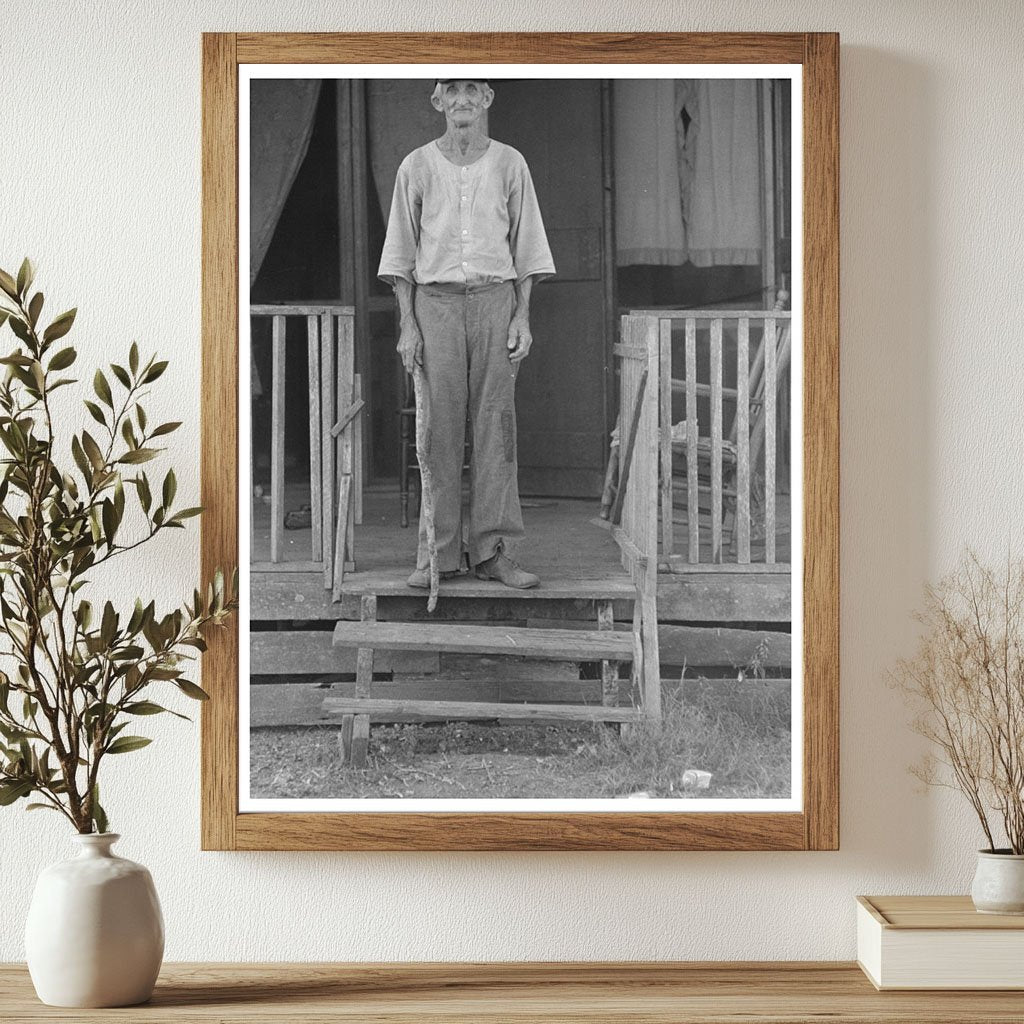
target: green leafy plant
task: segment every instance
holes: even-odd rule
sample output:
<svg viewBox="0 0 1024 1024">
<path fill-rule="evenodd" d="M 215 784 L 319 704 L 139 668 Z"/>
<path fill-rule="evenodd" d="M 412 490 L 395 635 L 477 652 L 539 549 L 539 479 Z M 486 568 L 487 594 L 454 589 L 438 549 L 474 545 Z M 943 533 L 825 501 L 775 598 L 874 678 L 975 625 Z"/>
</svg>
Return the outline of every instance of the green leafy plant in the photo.
<svg viewBox="0 0 1024 1024">
<path fill-rule="evenodd" d="M 144 360 L 133 342 L 125 362 L 96 370 L 85 408 L 97 426 L 61 437 L 51 398 L 57 390 L 78 382 L 66 374 L 77 361 L 76 350 L 62 341 L 74 325 L 76 310 L 68 310 L 42 328 L 43 293 L 32 292 L 34 269 L 26 259 L 15 276 L 0 270 L 0 329 L 6 322 L 18 340 L 14 350 L 0 360 L 4 373 L 0 388 L 0 663 L 11 672 L 0 672 L 0 806 L 26 799 L 29 809 L 48 808 L 65 815 L 80 833 L 109 830 L 99 795 L 99 771 L 105 757 L 139 750 L 152 740 L 127 731 L 134 719 L 166 713 L 185 718 L 152 698 L 160 687 L 172 687 L 194 700 L 207 700 L 207 694 L 185 675 L 205 646 L 205 628 L 224 624 L 236 605 L 237 575 L 227 587 L 222 572 L 182 606 L 159 616 L 153 601 L 136 600 L 132 609 L 122 613 L 109 601 L 88 601 L 90 573 L 200 514 L 200 507 L 175 508 L 176 478 L 169 468 L 157 487 L 142 467 L 159 456 L 161 439 L 181 426 L 176 421 L 150 425 L 141 402 L 168 365 L 154 357 Z"/>
</svg>

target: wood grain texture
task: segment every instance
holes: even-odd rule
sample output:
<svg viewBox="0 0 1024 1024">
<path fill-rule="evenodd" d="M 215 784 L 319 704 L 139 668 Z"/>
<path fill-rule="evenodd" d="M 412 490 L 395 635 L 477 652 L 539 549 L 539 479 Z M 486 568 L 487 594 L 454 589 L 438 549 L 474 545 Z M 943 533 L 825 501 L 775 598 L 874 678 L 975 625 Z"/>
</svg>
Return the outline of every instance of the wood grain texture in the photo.
<svg viewBox="0 0 1024 1024">
<path fill-rule="evenodd" d="M 203 92 L 202 99 L 202 308 L 201 503 L 207 511 L 201 518 L 201 577 L 212 581 L 216 568 L 238 565 L 237 532 L 238 315 L 237 162 L 237 80 L 235 38 L 232 34 L 204 34 L 202 45 Z M 232 623 L 227 630 L 213 632 L 203 659 L 203 682 L 212 699 L 203 706 L 201 717 L 201 833 L 203 849 L 232 849 L 235 845 L 234 823 L 237 815 L 238 653 L 238 624 Z"/>
<path fill-rule="evenodd" d="M 165 964 L 151 1003 L 126 1010 L 64 1010 L 44 1006 L 36 1000 L 24 965 L 0 965 L 0 996 L 9 1024 L 37 1024 L 41 1021 L 130 1022 L 136 1024 L 239 1022 L 286 1024 L 328 1024 L 334 1022 L 481 1024 L 547 1024 L 551 1021 L 614 1024 L 752 1024 L 821 1024 L 1007 1024 L 1020 1022 L 1021 996 L 1010 992 L 877 992 L 854 963 L 675 963 L 376 964 Z"/>
<path fill-rule="evenodd" d="M 632 640 L 629 634 L 598 630 L 506 628 L 499 625 L 474 625 L 451 622 L 425 623 L 350 622 L 338 622 L 334 632 L 334 642 L 337 647 L 371 647 L 378 650 L 405 651 L 430 651 L 473 654 L 498 654 L 554 660 L 630 660 L 632 656 Z"/>
<path fill-rule="evenodd" d="M 204 682 L 215 698 L 204 709 L 202 731 L 203 798 L 202 841 L 205 849 L 641 850 L 834 849 L 838 841 L 838 36 L 825 34 L 478 34 L 210 34 L 203 37 L 203 334 L 202 502 L 208 509 L 203 525 L 202 573 L 208 579 L 216 565 L 237 563 L 237 222 L 237 64 L 249 62 L 411 62 L 804 63 L 804 311 L 805 633 L 804 813 L 501 815 L 381 815 L 237 814 L 237 626 L 214 639 L 204 661 Z M 703 608 L 705 614 L 743 610 L 735 619 L 785 621 L 789 590 L 782 581 L 730 578 L 720 582 L 690 576 L 679 584 L 657 582 L 668 603 L 658 608 L 659 618 Z M 335 461 L 325 452 L 322 500 L 333 505 Z M 333 618 L 320 601 L 313 617 L 297 592 L 287 596 L 299 617 Z M 321 373 L 331 382 L 333 352 L 322 352 Z M 332 533 L 323 536 L 325 566 L 332 565 Z M 657 501 L 642 513 L 653 525 L 657 529 Z M 333 394 L 322 397 L 321 413 L 329 409 Z M 485 1019 L 473 1010 L 466 1019 Z"/>
<path fill-rule="evenodd" d="M 1024 915 L 978 913 L 970 896 L 861 896 L 856 899 L 886 928 L 900 929 L 1024 931 Z"/>
<path fill-rule="evenodd" d="M 808 849 L 824 850 L 839 848 L 839 281 L 839 37 L 835 34 L 807 35 L 804 68 L 804 536 L 804 793 Z"/>
</svg>

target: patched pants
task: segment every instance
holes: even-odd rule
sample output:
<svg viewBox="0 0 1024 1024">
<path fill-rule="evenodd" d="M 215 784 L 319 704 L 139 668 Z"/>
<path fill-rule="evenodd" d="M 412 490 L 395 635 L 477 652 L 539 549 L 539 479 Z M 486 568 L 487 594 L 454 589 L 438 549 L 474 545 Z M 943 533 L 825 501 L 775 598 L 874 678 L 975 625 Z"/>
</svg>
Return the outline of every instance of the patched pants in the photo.
<svg viewBox="0 0 1024 1024">
<path fill-rule="evenodd" d="M 516 367 L 509 361 L 507 340 L 516 298 L 512 281 L 469 290 L 443 285 L 419 285 L 415 292 L 415 314 L 423 340 L 423 361 L 427 431 L 426 458 L 432 476 L 436 542 L 439 572 L 460 569 L 462 546 L 462 479 L 467 411 L 472 441 L 470 481 L 468 548 L 471 566 L 486 560 L 505 542 L 524 536 L 518 490 L 514 394 Z M 429 564 L 425 525 L 421 511 L 417 568 L 426 568 Z"/>
</svg>

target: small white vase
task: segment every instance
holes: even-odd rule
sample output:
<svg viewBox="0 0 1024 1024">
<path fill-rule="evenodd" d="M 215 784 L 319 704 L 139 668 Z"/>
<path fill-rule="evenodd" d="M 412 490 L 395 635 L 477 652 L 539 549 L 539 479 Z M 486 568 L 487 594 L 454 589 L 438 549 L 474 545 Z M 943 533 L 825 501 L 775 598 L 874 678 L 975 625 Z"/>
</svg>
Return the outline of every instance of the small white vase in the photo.
<svg viewBox="0 0 1024 1024">
<path fill-rule="evenodd" d="M 976 909 L 982 913 L 1024 915 L 1024 855 L 1014 854 L 1008 851 L 978 851 L 978 864 L 971 891 L 972 898 Z"/>
<path fill-rule="evenodd" d="M 79 1008 L 128 1006 L 143 1002 L 151 996 L 162 962 L 164 942 L 163 918 L 151 876 L 145 867 L 114 855 L 110 848 L 120 837 L 114 833 L 73 836 L 82 849 L 77 857 L 44 868 L 38 879 L 26 923 L 26 959 L 39 1000 L 48 1005 Z"/>
</svg>

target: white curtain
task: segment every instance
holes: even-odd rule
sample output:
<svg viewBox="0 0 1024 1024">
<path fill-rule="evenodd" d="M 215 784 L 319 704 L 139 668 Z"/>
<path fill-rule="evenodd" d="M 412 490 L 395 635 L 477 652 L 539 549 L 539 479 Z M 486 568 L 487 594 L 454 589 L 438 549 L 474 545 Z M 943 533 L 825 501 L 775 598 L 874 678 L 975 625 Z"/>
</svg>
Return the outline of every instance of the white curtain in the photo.
<svg viewBox="0 0 1024 1024">
<path fill-rule="evenodd" d="M 616 186 L 616 243 L 619 265 L 680 265 L 688 261 L 698 266 L 757 264 L 761 262 L 762 222 L 757 84 L 754 80 L 618 80 L 614 89 L 614 147 Z"/>
<path fill-rule="evenodd" d="M 762 235 L 762 211 L 757 84 L 756 80 L 681 80 L 676 82 L 676 105 L 681 114 L 677 126 L 682 214 L 688 259 L 697 266 L 748 265 L 761 263 Z"/>
<path fill-rule="evenodd" d="M 613 90 L 614 159 L 616 214 L 616 245 L 619 265 L 679 265 L 687 261 L 680 201 L 680 184 L 676 138 L 675 82 L 669 80 L 616 80 Z"/>
</svg>

